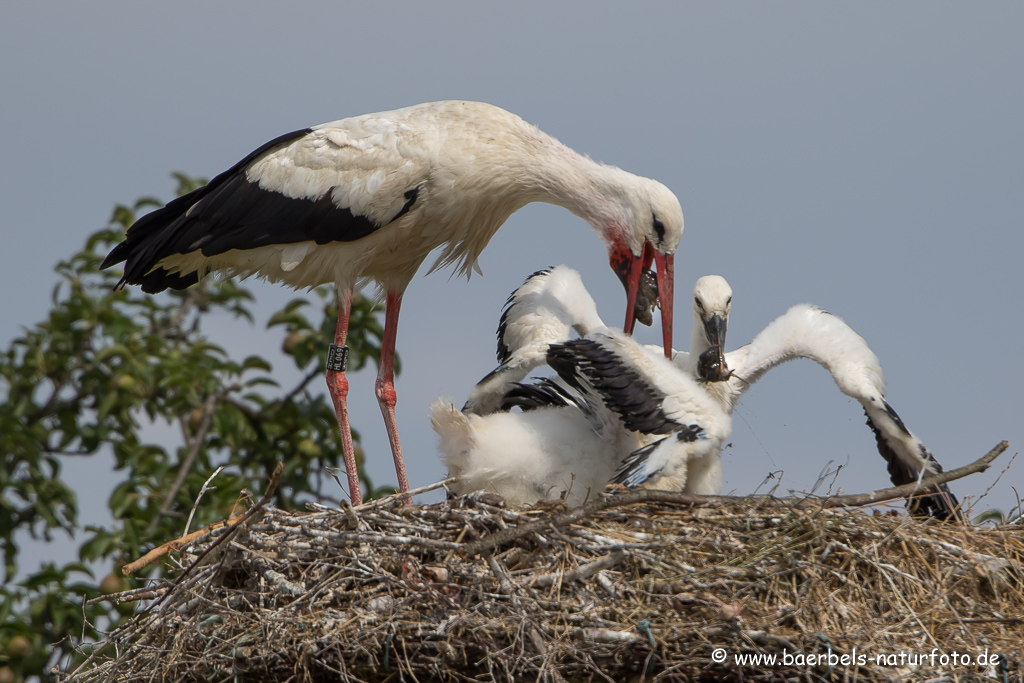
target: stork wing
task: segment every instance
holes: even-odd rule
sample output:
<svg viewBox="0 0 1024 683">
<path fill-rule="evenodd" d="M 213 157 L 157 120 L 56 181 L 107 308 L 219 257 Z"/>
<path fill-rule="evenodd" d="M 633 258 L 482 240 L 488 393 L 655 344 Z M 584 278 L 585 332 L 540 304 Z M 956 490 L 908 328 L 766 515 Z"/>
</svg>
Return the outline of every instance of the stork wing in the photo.
<svg viewBox="0 0 1024 683">
<path fill-rule="evenodd" d="M 141 284 L 146 292 L 157 292 L 167 288 L 182 289 L 197 281 L 198 272 L 170 272 L 158 266 L 164 258 L 198 251 L 207 257 L 231 251 L 302 242 L 321 244 L 353 241 L 364 237 L 410 211 L 429 175 L 429 159 L 402 138 L 408 135 L 388 119 L 363 116 L 291 132 L 262 145 L 205 186 L 172 201 L 138 220 L 102 263 L 104 268 L 126 260 L 125 274 L 120 283 Z"/>
<path fill-rule="evenodd" d="M 726 411 L 686 372 L 679 369 L 663 356 L 659 347 L 650 352 L 626 335 L 609 330 L 550 348 L 548 361 L 564 381 L 586 395 L 596 396 L 607 412 L 617 416 L 626 429 L 639 433 L 642 443 L 656 436 L 667 435 L 632 452 L 619 467 L 612 481 L 636 487 L 652 478 L 666 476 L 685 481 L 685 470 L 691 458 L 714 454 L 731 432 L 731 421 Z"/>
<path fill-rule="evenodd" d="M 802 304 L 793 307 L 766 327 L 750 344 L 727 354 L 726 361 L 734 375 L 728 380 L 732 403 L 770 368 L 792 359 L 805 358 L 815 361 L 829 371 L 840 390 L 862 404 L 876 438 L 879 452 L 887 462 L 891 480 L 895 485 L 903 485 L 943 470 L 921 441 L 909 431 L 885 399 L 886 381 L 880 362 L 862 337 L 839 318 L 812 305 Z M 929 490 L 907 502 L 913 514 L 951 518 L 956 515 L 957 500 L 945 485 Z"/>
<path fill-rule="evenodd" d="M 581 336 L 587 335 L 589 331 L 605 325 L 596 311 L 596 304 L 585 288 L 578 272 L 564 265 L 541 269 L 529 276 L 520 287 L 509 296 L 501 316 L 497 332 L 498 342 L 497 355 L 499 363 L 508 363 L 516 359 L 527 358 L 539 365 L 544 362 L 548 345 L 569 340 L 573 329 Z"/>
<path fill-rule="evenodd" d="M 603 335 L 597 338 L 578 339 L 551 346 L 548 352 L 548 363 L 568 385 L 580 392 L 595 395 L 604 406 L 618 417 L 628 430 L 652 435 L 667 434 L 683 426 L 667 413 L 663 406 L 667 395 L 655 385 L 655 377 L 641 375 L 642 367 L 630 362 L 635 359 L 621 353 L 621 349 L 609 343 L 610 337 Z M 638 347 L 636 355 L 645 355 Z"/>
<path fill-rule="evenodd" d="M 731 388 L 741 393 L 760 378 L 766 371 L 784 362 L 798 358 L 806 358 L 817 362 L 828 370 L 842 392 L 859 400 L 868 393 L 885 394 L 885 378 L 879 361 L 863 339 L 838 317 L 809 304 L 801 304 L 792 307 L 758 334 L 751 343 L 726 355 L 726 361 L 734 376 L 730 381 Z"/>
<path fill-rule="evenodd" d="M 549 345 L 569 341 L 574 331 L 583 336 L 596 327 L 603 327 L 594 302 L 585 288 L 577 271 L 563 265 L 539 270 L 528 277 L 524 283 L 509 296 L 502 313 L 497 331 L 497 355 L 499 366 L 476 384 L 462 411 L 483 415 L 499 410 L 504 397 L 534 369 L 545 363 Z"/>
<path fill-rule="evenodd" d="M 621 464 L 612 478 L 612 482 L 633 488 L 663 473 L 666 469 L 674 466 L 673 460 L 678 458 L 678 443 L 688 443 L 707 438 L 706 433 L 698 425 L 686 425 L 672 434 L 666 436 L 631 453 Z"/>
<path fill-rule="evenodd" d="M 589 406 L 578 397 L 575 393 L 556 381 L 549 378 L 535 378 L 534 383 L 517 383 L 504 395 L 500 409 L 505 412 L 517 407 L 525 412 L 531 410 L 548 407 L 574 407 L 584 412 L 589 411 Z"/>
<path fill-rule="evenodd" d="M 723 431 L 716 426 L 726 417 L 720 406 L 689 374 L 664 357 L 661 347 L 646 347 L 637 343 L 633 338 L 616 330 L 606 329 L 591 334 L 590 340 L 597 346 L 588 352 L 590 360 L 579 367 L 595 386 L 604 386 L 605 402 L 610 409 L 620 414 L 629 429 L 633 418 L 630 413 L 638 410 L 637 418 L 654 403 L 667 420 L 677 426 L 657 432 L 638 424 L 636 430 L 647 434 L 675 432 L 678 426 L 707 422 L 714 419 L 716 425 L 701 424 L 717 434 Z M 642 400 L 635 402 L 642 395 Z"/>
</svg>

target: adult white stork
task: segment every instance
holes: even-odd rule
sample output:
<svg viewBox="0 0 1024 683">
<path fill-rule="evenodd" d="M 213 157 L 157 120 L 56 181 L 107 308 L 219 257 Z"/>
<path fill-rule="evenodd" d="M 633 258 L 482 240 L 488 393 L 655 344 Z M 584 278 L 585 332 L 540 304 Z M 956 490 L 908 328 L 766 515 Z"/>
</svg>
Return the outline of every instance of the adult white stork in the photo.
<svg viewBox="0 0 1024 683">
<path fill-rule="evenodd" d="M 100 267 L 126 262 L 120 285 L 138 284 L 147 292 L 186 288 L 210 271 L 242 276 L 254 275 L 298 288 L 337 283 L 340 302 L 338 324 L 328 363 L 328 384 L 336 410 L 353 504 L 361 501 L 347 414 L 346 341 L 352 291 L 364 280 L 374 280 L 386 298 L 386 319 L 376 391 L 387 428 L 401 491 L 409 490 L 395 420 L 394 351 L 400 305 L 408 283 L 431 250 L 444 246 L 431 271 L 451 264 L 468 279 L 489 239 L 513 212 L 530 202 L 549 202 L 563 207 L 588 221 L 607 245 L 611 264 L 627 290 L 626 331 L 632 331 L 634 303 L 642 270 L 656 263 L 665 353 L 671 350 L 673 259 L 684 226 L 679 200 L 662 184 L 583 157 L 517 116 L 492 105 L 462 101 L 443 101 L 354 117 L 288 133 L 260 147 L 206 185 L 139 219 Z"/>
<path fill-rule="evenodd" d="M 439 436 L 443 462 L 461 479 L 452 487 L 458 494 L 483 489 L 499 492 L 512 505 L 524 505 L 559 495 L 571 504 L 580 504 L 605 488 L 627 455 L 643 463 L 619 479 L 630 486 L 644 481 L 655 487 L 699 493 L 716 493 L 722 486 L 717 456 L 723 440 L 731 433 L 731 418 L 691 377 L 663 357 L 662 349 L 642 346 L 620 332 L 604 326 L 576 271 L 563 266 L 536 272 L 509 298 L 498 328 L 499 367 L 476 385 L 463 411 L 440 399 L 431 406 L 431 422 Z M 558 372 L 561 383 L 547 380 L 527 385 L 517 384 L 531 370 L 546 362 Z M 654 301 L 649 282 L 641 297 Z M 507 412 L 512 405 L 524 408 L 523 413 Z M 586 336 L 569 340 L 573 330 Z"/>
</svg>

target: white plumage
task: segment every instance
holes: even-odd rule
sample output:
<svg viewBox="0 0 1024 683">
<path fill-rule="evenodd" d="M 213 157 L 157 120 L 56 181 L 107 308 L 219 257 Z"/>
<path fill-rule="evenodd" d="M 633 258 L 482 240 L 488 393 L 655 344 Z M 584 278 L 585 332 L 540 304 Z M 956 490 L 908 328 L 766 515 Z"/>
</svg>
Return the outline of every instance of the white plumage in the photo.
<svg viewBox="0 0 1024 683">
<path fill-rule="evenodd" d="M 344 349 L 353 289 L 372 279 L 386 295 L 387 312 L 376 393 L 383 412 L 402 490 L 408 489 L 394 415 L 395 395 L 393 376 L 395 335 L 403 292 L 427 255 L 440 246 L 441 253 L 431 270 L 453 264 L 459 274 L 470 276 L 490 238 L 513 212 L 532 201 L 549 202 L 566 208 L 590 223 L 608 247 L 610 263 L 627 288 L 626 331 L 632 331 L 632 312 L 642 270 L 656 262 L 666 352 L 671 348 L 673 259 L 684 225 L 678 199 L 662 184 L 585 158 L 512 113 L 482 102 L 444 101 L 349 118 L 285 134 L 257 149 L 204 187 L 172 201 L 136 222 L 103 263 L 103 267 L 126 261 L 122 284 L 139 284 L 147 292 L 186 288 L 210 271 L 239 276 L 253 275 L 299 288 L 335 282 L 341 303 L 335 345 Z M 361 500 L 347 416 L 348 384 L 340 361 L 327 375 L 338 418 L 353 502 Z"/>
<path fill-rule="evenodd" d="M 509 505 L 526 506 L 539 500 L 563 497 L 572 505 L 582 504 L 603 490 L 615 470 L 617 453 L 628 453 L 638 445 L 625 431 L 597 429 L 578 406 L 544 407 L 524 412 L 499 412 L 483 415 L 462 412 L 449 402 L 438 399 L 430 407 L 431 422 L 440 439 L 439 449 L 451 475 L 460 477 L 452 489 L 459 494 L 480 490 L 494 491 L 501 494 Z"/>
<path fill-rule="evenodd" d="M 614 430 L 631 432 L 640 445 L 627 455 L 623 449 L 615 452 L 615 475 L 611 481 L 633 487 L 638 485 L 697 494 L 714 494 L 720 492 L 722 481 L 718 453 L 732 431 L 731 415 L 694 378 L 650 347 L 641 345 L 616 330 L 594 331 L 588 338 L 552 346 L 547 358 L 562 380 L 587 392 L 591 403 L 598 403 L 621 420 L 614 425 Z"/>
</svg>

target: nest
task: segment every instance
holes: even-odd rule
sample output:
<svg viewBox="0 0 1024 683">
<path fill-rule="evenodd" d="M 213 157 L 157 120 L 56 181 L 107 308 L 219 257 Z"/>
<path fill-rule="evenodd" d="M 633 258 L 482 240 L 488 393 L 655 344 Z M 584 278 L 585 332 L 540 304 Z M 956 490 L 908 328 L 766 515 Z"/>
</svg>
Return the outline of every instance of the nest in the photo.
<svg viewBox="0 0 1024 683">
<path fill-rule="evenodd" d="M 1024 528 L 1018 525 L 976 527 L 916 520 L 902 514 L 831 508 L 813 501 L 716 498 L 700 505 L 659 502 L 655 496 L 611 494 L 583 508 L 567 509 L 560 500 L 523 511 L 508 509 L 497 495 L 481 492 L 435 504 L 411 505 L 395 499 L 340 509 L 312 505 L 307 512 L 286 512 L 260 503 L 243 516 L 182 548 L 179 578 L 111 598 L 150 600 L 148 608 L 111 634 L 73 673 L 57 674 L 60 681 L 510 681 L 514 680 L 575 681 L 793 681 L 1022 680 L 1024 616 Z"/>
</svg>

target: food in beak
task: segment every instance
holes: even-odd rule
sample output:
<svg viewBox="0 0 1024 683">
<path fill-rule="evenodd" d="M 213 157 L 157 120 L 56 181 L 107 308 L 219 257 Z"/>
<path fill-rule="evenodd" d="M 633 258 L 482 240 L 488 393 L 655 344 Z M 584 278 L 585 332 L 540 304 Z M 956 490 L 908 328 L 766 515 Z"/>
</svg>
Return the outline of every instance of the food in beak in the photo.
<svg viewBox="0 0 1024 683">
<path fill-rule="evenodd" d="M 642 268 L 635 304 L 633 308 L 635 320 L 646 326 L 651 326 L 653 322 L 653 310 L 659 306 L 657 278 L 654 272 L 648 268 Z"/>
<path fill-rule="evenodd" d="M 728 369 L 726 362 L 719 349 L 714 347 L 710 347 L 700 354 L 697 367 L 698 375 L 704 380 L 710 382 L 719 382 L 728 380 L 732 376 L 732 371 Z"/>
</svg>

